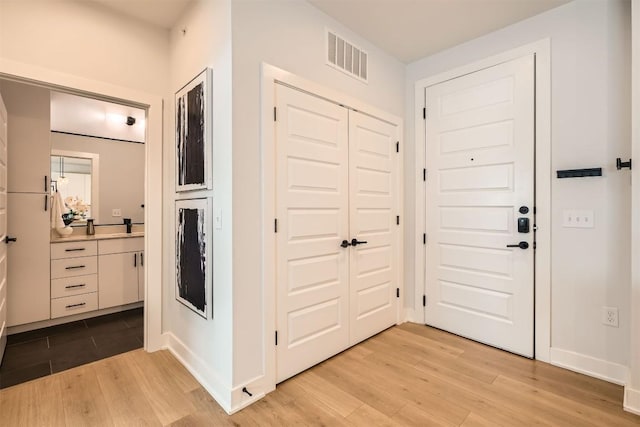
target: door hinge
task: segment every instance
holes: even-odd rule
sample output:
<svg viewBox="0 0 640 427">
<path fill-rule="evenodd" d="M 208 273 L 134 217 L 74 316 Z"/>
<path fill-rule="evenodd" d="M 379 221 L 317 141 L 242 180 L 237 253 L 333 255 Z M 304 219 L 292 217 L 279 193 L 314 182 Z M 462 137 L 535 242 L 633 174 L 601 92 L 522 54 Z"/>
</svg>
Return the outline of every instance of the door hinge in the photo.
<svg viewBox="0 0 640 427">
<path fill-rule="evenodd" d="M 278 231 L 278 222 L 277 218 L 275 219 L 274 220 L 274 232 L 277 233 Z"/>
<path fill-rule="evenodd" d="M 426 107 L 424 107 L 423 110 L 423 119 L 427 120 L 426 119 Z"/>
<path fill-rule="evenodd" d="M 426 245 L 427 236 L 426 233 L 423 233 L 423 244 Z"/>
<path fill-rule="evenodd" d="M 275 344 L 277 347 L 278 343 L 278 332 L 276 329 L 275 334 Z"/>
<path fill-rule="evenodd" d="M 396 297 L 399 298 L 400 296 L 400 289 L 398 288 L 396 288 Z"/>
<path fill-rule="evenodd" d="M 277 107 L 274 106 L 273 111 L 274 122 L 275 121 L 277 121 Z"/>
<path fill-rule="evenodd" d="M 396 216 L 396 224 L 399 225 L 400 223 L 400 216 L 398 216 L 400 215 Z"/>
<path fill-rule="evenodd" d="M 399 142 L 400 141 L 396 142 L 396 152 L 399 153 Z"/>
<path fill-rule="evenodd" d="M 426 307 L 426 302 L 427 300 L 426 295 L 423 295 L 423 307 Z"/>
<path fill-rule="evenodd" d="M 427 172 L 426 168 L 423 168 L 423 181 L 427 182 L 426 181 Z"/>
</svg>

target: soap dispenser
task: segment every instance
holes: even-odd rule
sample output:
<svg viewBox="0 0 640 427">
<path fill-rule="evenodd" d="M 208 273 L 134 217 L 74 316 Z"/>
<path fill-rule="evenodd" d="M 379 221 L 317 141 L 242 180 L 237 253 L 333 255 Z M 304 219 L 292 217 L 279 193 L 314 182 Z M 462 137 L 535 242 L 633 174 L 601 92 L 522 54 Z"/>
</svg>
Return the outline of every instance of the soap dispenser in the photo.
<svg viewBox="0 0 640 427">
<path fill-rule="evenodd" d="M 89 219 L 86 220 L 87 224 L 86 225 L 86 234 L 89 235 L 93 235 L 95 234 L 94 219 L 89 218 Z"/>
</svg>

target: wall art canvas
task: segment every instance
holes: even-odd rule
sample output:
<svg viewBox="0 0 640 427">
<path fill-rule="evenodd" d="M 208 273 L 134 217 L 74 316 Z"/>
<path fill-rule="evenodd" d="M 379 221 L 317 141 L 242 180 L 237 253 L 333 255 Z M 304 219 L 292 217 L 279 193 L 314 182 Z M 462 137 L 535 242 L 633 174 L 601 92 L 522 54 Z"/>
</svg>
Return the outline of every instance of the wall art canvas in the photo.
<svg viewBox="0 0 640 427">
<path fill-rule="evenodd" d="M 212 70 L 207 68 L 175 94 L 176 128 L 176 192 L 206 189 L 211 189 L 211 169 L 210 171 L 212 146 L 211 135 L 212 120 L 211 116 L 212 102 Z"/>
<path fill-rule="evenodd" d="M 211 198 L 176 200 L 176 258 L 175 262 L 176 280 L 176 299 L 183 304 L 203 317 L 207 319 L 212 310 L 212 285 L 211 266 L 213 260 L 211 256 L 212 237 L 210 224 L 211 218 Z"/>
</svg>

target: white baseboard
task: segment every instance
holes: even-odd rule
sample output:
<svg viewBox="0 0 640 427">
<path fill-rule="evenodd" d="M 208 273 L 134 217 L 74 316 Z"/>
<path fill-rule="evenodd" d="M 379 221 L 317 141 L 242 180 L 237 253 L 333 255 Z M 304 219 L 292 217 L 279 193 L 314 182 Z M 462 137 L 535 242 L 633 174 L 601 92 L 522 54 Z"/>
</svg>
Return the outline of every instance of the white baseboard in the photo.
<svg viewBox="0 0 640 427">
<path fill-rule="evenodd" d="M 406 307 L 402 309 L 402 316 L 401 320 L 399 324 L 406 322 L 417 323 L 413 320 L 415 319 L 414 312 L 413 308 L 406 308 Z"/>
<path fill-rule="evenodd" d="M 624 410 L 635 414 L 640 415 L 640 390 L 636 390 L 629 387 L 625 387 L 623 408 Z"/>
<path fill-rule="evenodd" d="M 240 386 L 233 388 L 231 396 L 232 408 L 229 413 L 232 414 L 239 411 L 265 396 L 268 393 L 276 389 L 273 382 L 269 382 L 266 376 L 262 375 L 253 379 Z M 242 389 L 246 388 L 247 393 Z"/>
<path fill-rule="evenodd" d="M 210 368 L 181 341 L 171 333 L 165 333 L 166 338 L 166 347 L 195 378 L 226 412 L 230 415 L 233 411 L 232 400 L 232 392 L 231 388 L 224 384 Z"/>
<path fill-rule="evenodd" d="M 589 356 L 569 351 L 556 348 L 550 348 L 550 363 L 554 365 L 603 380 L 620 385 L 625 385 L 628 378 L 628 368 L 625 366 Z"/>
</svg>

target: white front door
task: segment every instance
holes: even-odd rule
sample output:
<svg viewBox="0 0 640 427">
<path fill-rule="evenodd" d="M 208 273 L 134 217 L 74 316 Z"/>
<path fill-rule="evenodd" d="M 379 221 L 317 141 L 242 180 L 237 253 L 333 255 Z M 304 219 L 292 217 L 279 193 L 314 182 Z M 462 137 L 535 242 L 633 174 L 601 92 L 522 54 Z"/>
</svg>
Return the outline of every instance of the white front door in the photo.
<svg viewBox="0 0 640 427">
<path fill-rule="evenodd" d="M 0 96 L 0 363 L 2 362 L 7 340 L 7 244 L 4 243 L 7 236 L 7 149 L 8 137 L 7 126 L 8 114 L 1 95 Z"/>
<path fill-rule="evenodd" d="M 399 292 L 399 230 L 398 203 L 399 199 L 398 180 L 398 167 L 399 155 L 396 151 L 399 130 L 397 126 L 355 111 L 349 111 L 349 122 L 350 240 L 355 239 L 361 242 L 350 249 L 350 345 L 355 344 L 397 323 Z"/>
<path fill-rule="evenodd" d="M 349 347 L 349 294 L 348 247 L 341 247 L 341 241 L 348 239 L 349 192 L 348 183 L 348 110 L 338 105 L 284 86 L 276 84 L 277 119 L 276 128 L 276 185 L 277 227 L 276 241 L 277 253 L 277 383 Z"/>
<path fill-rule="evenodd" d="M 533 55 L 488 68 L 426 88 L 426 160 L 427 170 L 426 193 L 426 296 L 425 319 L 427 324 L 497 347 L 533 358 L 534 324 L 534 86 L 535 63 Z M 518 231 L 518 220 L 529 223 L 529 232 Z"/>
</svg>

